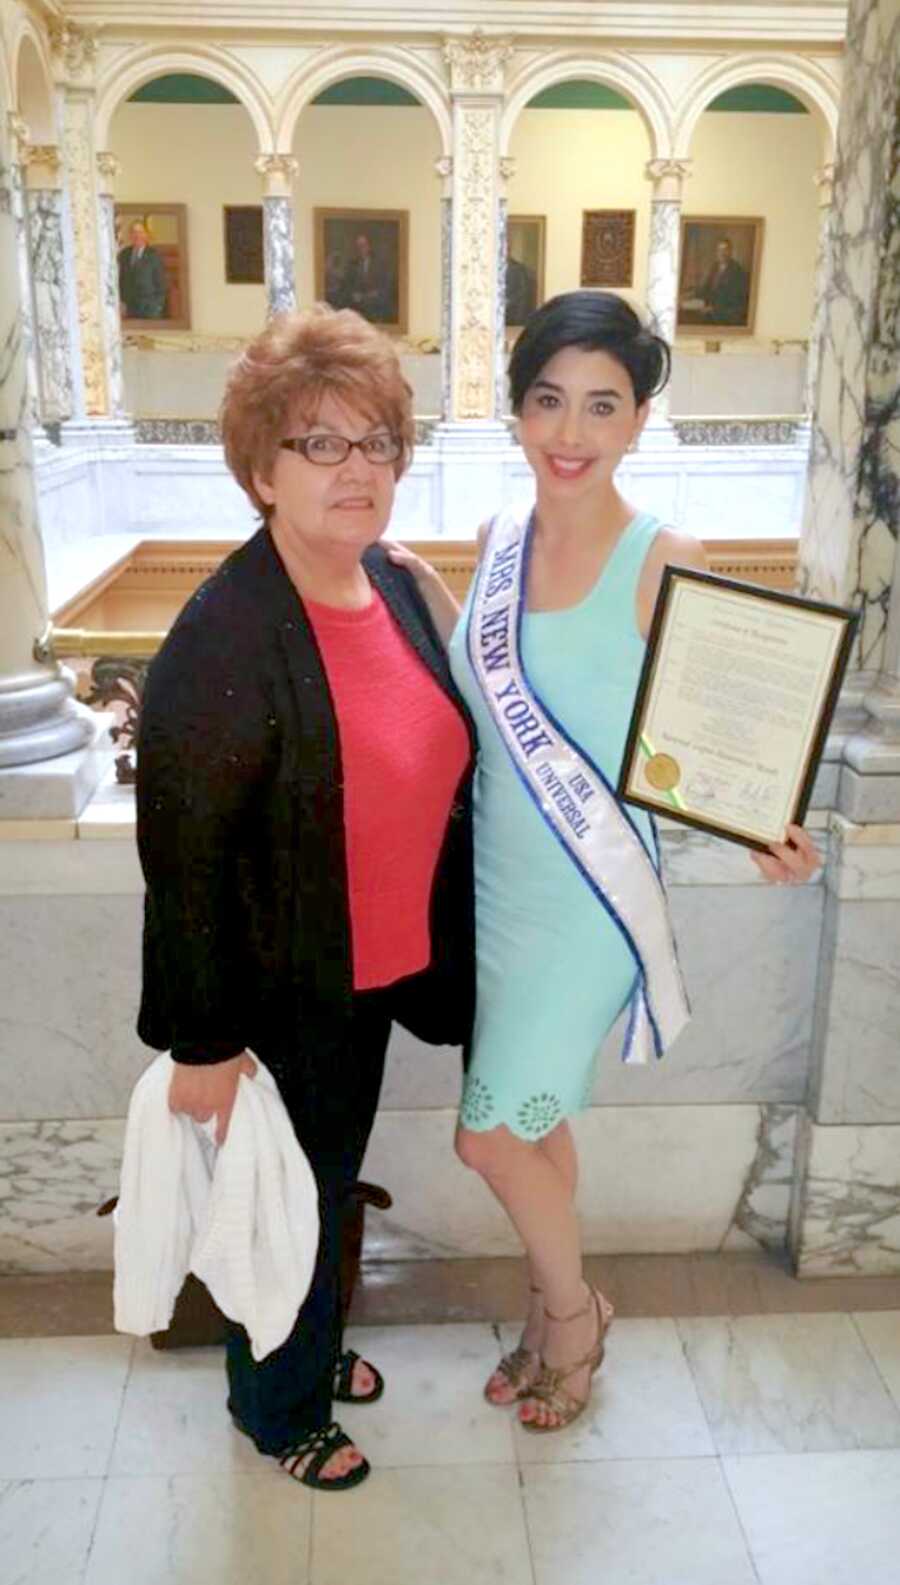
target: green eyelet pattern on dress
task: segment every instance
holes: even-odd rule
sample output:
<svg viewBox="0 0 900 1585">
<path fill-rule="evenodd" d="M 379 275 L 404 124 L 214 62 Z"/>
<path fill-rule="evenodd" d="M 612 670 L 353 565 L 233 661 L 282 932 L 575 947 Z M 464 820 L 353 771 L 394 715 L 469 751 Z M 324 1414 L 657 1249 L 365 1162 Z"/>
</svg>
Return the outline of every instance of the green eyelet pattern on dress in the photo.
<svg viewBox="0 0 900 1585">
<path fill-rule="evenodd" d="M 520 1128 L 526 1137 L 539 1138 L 555 1127 L 562 1117 L 562 1107 L 559 1097 L 551 1092 L 542 1092 L 532 1096 L 518 1108 L 517 1119 Z"/>
<path fill-rule="evenodd" d="M 463 1127 L 482 1128 L 489 1123 L 494 1111 L 494 1098 L 490 1089 L 477 1075 L 469 1075 L 465 1081 L 460 1116 Z"/>
</svg>

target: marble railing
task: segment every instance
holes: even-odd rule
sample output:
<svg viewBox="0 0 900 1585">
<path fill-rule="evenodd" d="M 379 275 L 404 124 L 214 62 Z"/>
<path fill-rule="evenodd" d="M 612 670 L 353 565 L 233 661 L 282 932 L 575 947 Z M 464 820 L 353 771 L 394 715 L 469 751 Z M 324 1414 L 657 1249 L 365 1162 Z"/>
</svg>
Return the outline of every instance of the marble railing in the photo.
<svg viewBox="0 0 900 1585">
<path fill-rule="evenodd" d="M 801 415 L 773 416 L 692 416 L 672 418 L 673 428 L 681 444 L 697 446 L 796 445 L 804 419 Z M 139 444 L 168 445 L 213 445 L 222 443 L 217 420 L 213 418 L 153 416 L 134 419 L 135 438 Z M 418 446 L 431 443 L 439 415 L 416 416 L 416 442 Z M 504 420 L 511 429 L 515 421 L 511 416 Z"/>
</svg>

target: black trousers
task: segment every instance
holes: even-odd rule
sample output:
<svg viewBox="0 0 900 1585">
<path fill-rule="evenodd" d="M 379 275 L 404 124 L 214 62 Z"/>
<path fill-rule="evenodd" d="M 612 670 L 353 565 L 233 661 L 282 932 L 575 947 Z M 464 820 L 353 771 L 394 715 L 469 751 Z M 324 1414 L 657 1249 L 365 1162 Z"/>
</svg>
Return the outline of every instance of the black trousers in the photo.
<svg viewBox="0 0 900 1585">
<path fill-rule="evenodd" d="M 342 1219 L 348 1207 L 348 1190 L 357 1179 L 375 1117 L 393 1017 L 402 1006 L 404 990 L 415 983 L 416 975 L 393 986 L 355 994 L 352 1005 L 350 1052 L 344 1072 L 330 1074 L 314 1096 L 293 1095 L 285 1084 L 281 1092 L 296 1133 L 317 1180 L 320 1199 L 320 1246 L 311 1288 L 287 1341 L 260 1362 L 254 1361 L 245 1329 L 229 1322 L 226 1349 L 229 1394 L 228 1407 L 235 1419 L 264 1453 L 278 1453 L 300 1437 L 331 1422 L 334 1371 L 342 1349 L 339 1281 Z"/>
</svg>

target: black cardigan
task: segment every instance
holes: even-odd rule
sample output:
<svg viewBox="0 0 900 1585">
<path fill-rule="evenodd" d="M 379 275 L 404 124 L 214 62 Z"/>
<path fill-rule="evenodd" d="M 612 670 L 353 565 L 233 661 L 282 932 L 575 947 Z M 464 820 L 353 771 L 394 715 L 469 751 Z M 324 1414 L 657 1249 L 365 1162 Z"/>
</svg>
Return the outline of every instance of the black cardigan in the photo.
<svg viewBox="0 0 900 1585">
<path fill-rule="evenodd" d="M 143 991 L 137 1031 L 144 1042 L 186 1063 L 216 1063 L 249 1047 L 283 1078 L 308 1079 L 346 1042 L 352 994 L 352 965 L 340 747 L 334 708 L 319 650 L 303 607 L 265 528 L 230 556 L 186 604 L 148 671 L 138 744 L 137 836 L 146 884 Z M 431 908 L 433 963 L 404 1007 L 403 1022 L 431 1043 L 467 1043 L 474 1001 L 471 779 L 468 771 L 456 795 L 435 878 Z M 365 569 L 415 651 L 463 715 L 473 743 L 471 723 L 450 678 L 446 655 L 413 579 L 375 546 L 364 554 Z"/>
</svg>

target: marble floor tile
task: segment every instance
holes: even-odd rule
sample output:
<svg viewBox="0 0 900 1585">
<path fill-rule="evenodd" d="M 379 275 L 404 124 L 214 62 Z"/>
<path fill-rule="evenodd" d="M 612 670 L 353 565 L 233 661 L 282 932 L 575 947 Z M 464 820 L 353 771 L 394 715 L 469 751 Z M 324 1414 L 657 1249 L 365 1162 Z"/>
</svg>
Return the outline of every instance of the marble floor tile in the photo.
<svg viewBox="0 0 900 1585">
<path fill-rule="evenodd" d="M 157 1353 L 142 1339 L 135 1344 L 134 1363 L 125 1396 L 110 1466 L 110 1474 L 131 1476 L 191 1474 L 203 1471 L 260 1470 L 261 1456 L 250 1441 L 233 1428 L 226 1406 L 227 1389 L 224 1355 L 222 1348 L 195 1348 Z"/>
<path fill-rule="evenodd" d="M 617 1320 L 609 1336 L 605 1361 L 595 1380 L 590 1407 L 570 1429 L 554 1435 L 537 1435 L 520 1428 L 513 1414 L 518 1455 L 522 1463 L 554 1463 L 598 1459 L 696 1457 L 715 1453 L 707 1421 L 673 1320 Z M 504 1345 L 511 1348 L 517 1340 L 518 1329 L 504 1328 Z"/>
<path fill-rule="evenodd" d="M 716 1459 L 602 1461 L 591 1465 L 528 1467 L 524 1472 L 524 1496 L 536 1585 L 598 1585 L 598 1581 L 627 1585 L 755 1585 L 756 1578 L 720 1467 Z"/>
<path fill-rule="evenodd" d="M 422 1585 L 493 1585 L 500 1580 L 511 1585 L 530 1585 L 533 1579 L 518 1476 L 514 1467 L 477 1466 L 376 1470 L 358 1490 L 340 1496 L 316 1495 L 313 1500 L 313 1535 L 311 1585 Z"/>
<path fill-rule="evenodd" d="M 164 1585 L 308 1585 L 312 1495 L 272 1466 L 255 1473 L 233 1471 L 168 1477 L 110 1478 L 105 1488 L 96 1535 L 83 1585 Z"/>
<path fill-rule="evenodd" d="M 848 1315 L 775 1315 L 681 1320 L 677 1323 L 719 1453 L 790 1453 L 900 1447 L 900 1416 Z"/>
<path fill-rule="evenodd" d="M 0 1341 L 0 1402 L 2 1409 L 0 1444 L 0 1478 L 22 1479 L 32 1477 L 82 1477 L 103 1475 L 107 1468 L 133 1348 L 132 1340 L 121 1337 L 95 1338 L 13 1339 Z"/>
<path fill-rule="evenodd" d="M 724 1468 L 762 1585 L 897 1585 L 900 1570 L 900 1451 L 861 1452 L 725 1458 Z"/>
<path fill-rule="evenodd" d="M 446 1464 L 472 1465 L 514 1463 L 515 1454 L 509 1417 L 492 1408 L 483 1398 L 483 1387 L 499 1353 L 491 1328 L 483 1323 L 408 1327 L 350 1328 L 345 1342 L 375 1364 L 386 1378 L 386 1392 L 378 1404 L 354 1408 L 338 1404 L 334 1413 L 377 1468 Z"/>
<path fill-rule="evenodd" d="M 0 1579 L 7 1585 L 59 1585 L 64 1582 L 80 1581 L 88 1555 L 103 1483 L 97 1479 L 29 1480 L 0 1483 Z"/>
<path fill-rule="evenodd" d="M 900 1311 L 885 1311 L 877 1313 L 857 1313 L 852 1317 L 858 1328 L 879 1372 L 895 1402 L 900 1409 Z"/>
</svg>

